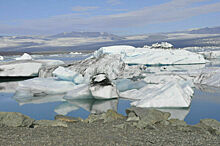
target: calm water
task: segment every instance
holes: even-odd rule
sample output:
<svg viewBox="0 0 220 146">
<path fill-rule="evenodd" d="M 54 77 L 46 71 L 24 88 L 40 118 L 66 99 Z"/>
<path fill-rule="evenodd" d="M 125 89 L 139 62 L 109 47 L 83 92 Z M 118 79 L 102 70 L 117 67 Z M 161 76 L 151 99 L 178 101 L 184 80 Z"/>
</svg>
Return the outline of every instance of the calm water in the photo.
<svg viewBox="0 0 220 146">
<path fill-rule="evenodd" d="M 23 101 L 16 101 L 13 97 L 17 83 L 18 82 L 4 82 L 0 83 L 0 111 L 13 112 L 19 112 L 38 120 L 41 119 L 54 119 L 54 115 L 61 114 L 76 117 L 87 118 L 90 113 L 101 113 L 106 111 L 109 109 L 117 110 L 117 112 L 126 116 L 125 109 L 130 107 L 131 101 L 123 99 L 103 100 L 71 100 L 67 101 L 63 99 L 63 95 L 57 95 L 45 97 L 38 97 L 30 99 Z M 183 119 L 189 124 L 194 124 L 198 123 L 200 119 L 208 118 L 212 118 L 220 121 L 220 113 L 219 115 L 220 107 L 220 92 L 216 91 L 214 92 L 210 92 L 202 91 L 198 89 L 194 89 L 195 92 L 192 101 L 190 109 L 161 109 L 159 110 L 171 112 L 172 117 L 176 118 Z M 77 55 L 75 56 L 67 54 L 60 56 L 53 55 L 47 56 L 33 56 L 36 58 L 40 59 L 44 58 L 49 59 L 59 59 L 67 62 L 75 60 L 81 60 L 89 56 L 86 55 Z M 217 59 L 217 63 L 210 64 L 207 66 L 219 66 Z M 8 58 L 9 61 L 12 58 Z"/>
</svg>

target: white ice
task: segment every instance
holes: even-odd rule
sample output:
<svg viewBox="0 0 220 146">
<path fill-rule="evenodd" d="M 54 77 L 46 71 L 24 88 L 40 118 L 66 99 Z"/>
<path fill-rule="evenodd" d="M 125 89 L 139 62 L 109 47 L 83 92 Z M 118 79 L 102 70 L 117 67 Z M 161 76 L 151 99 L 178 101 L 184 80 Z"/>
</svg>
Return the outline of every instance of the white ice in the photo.
<svg viewBox="0 0 220 146">
<path fill-rule="evenodd" d="M 157 48 L 137 48 L 130 46 L 111 46 L 107 47 L 103 47 L 98 50 L 94 52 L 94 56 L 97 58 L 101 56 L 103 54 L 119 54 L 124 62 L 128 64 L 135 64 L 154 65 L 175 65 L 194 64 L 202 64 L 206 63 L 206 61 L 202 55 L 187 51 L 188 50 L 179 49 L 175 49 L 169 50 L 171 49 Z"/>
<path fill-rule="evenodd" d="M 33 97 L 51 95 L 57 94 L 61 94 L 68 93 L 66 92 L 73 90 L 75 86 L 76 85 L 71 82 L 65 81 L 58 81 L 54 78 L 33 78 L 35 79 L 31 79 L 19 82 L 18 87 L 16 90 L 16 96 L 27 96 L 25 97 L 31 96 Z"/>
<path fill-rule="evenodd" d="M 2 56 L 0 56 L 0 61 L 4 60 L 4 57 Z"/>
<path fill-rule="evenodd" d="M 191 96 L 192 98 L 194 92 L 187 82 L 183 81 L 178 82 L 174 81 L 170 81 L 163 84 L 150 84 L 138 90 L 136 89 L 130 90 L 120 93 L 120 96 L 126 98 L 136 100 L 138 100 L 133 102 L 132 101 L 131 105 L 139 107 L 189 107 L 191 102 Z"/>
<path fill-rule="evenodd" d="M 162 43 L 158 43 L 152 44 L 152 46 L 150 47 L 155 48 L 161 48 L 168 49 L 173 48 L 173 45 L 167 42 L 160 42 Z"/>
<path fill-rule="evenodd" d="M 129 79 L 119 79 L 113 82 L 115 83 L 117 88 L 119 92 L 121 92 L 133 89 L 139 89 L 147 85 L 147 84 L 146 82 L 142 80 L 138 81 L 133 81 Z"/>
<path fill-rule="evenodd" d="M 65 64 L 64 63 L 63 61 L 55 60 L 35 60 L 37 61 L 31 60 L 20 60 L 18 61 L 14 61 L 1 63 L 0 66 L 0 76 L 9 77 L 21 77 L 38 76 L 39 71 L 41 67 L 45 66 L 49 66 Z"/>
<path fill-rule="evenodd" d="M 198 72 L 198 74 L 196 78 L 194 79 L 194 83 L 208 86 L 220 88 L 220 68 L 218 67 L 208 67 L 201 70 L 198 70 L 197 74 Z"/>
<path fill-rule="evenodd" d="M 111 85 L 104 86 L 100 86 L 99 85 L 95 86 L 91 86 L 89 89 L 92 95 L 95 99 L 107 99 L 118 98 L 118 95 L 116 87 Z"/>
<path fill-rule="evenodd" d="M 69 81 L 71 81 L 75 83 L 76 84 L 80 84 L 84 82 L 84 79 L 81 74 L 76 72 L 77 71 L 73 71 L 63 67 L 60 66 L 52 72 L 53 76 L 54 76 L 62 80 Z"/>
<path fill-rule="evenodd" d="M 25 53 L 20 57 L 15 58 L 15 60 L 32 60 L 32 56 L 27 53 Z"/>
</svg>

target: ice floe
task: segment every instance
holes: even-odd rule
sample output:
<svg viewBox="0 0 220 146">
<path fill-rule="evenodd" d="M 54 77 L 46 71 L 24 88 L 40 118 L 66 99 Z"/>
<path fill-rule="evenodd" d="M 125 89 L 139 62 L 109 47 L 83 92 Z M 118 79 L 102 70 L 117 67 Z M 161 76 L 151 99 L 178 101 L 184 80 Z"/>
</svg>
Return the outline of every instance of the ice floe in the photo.
<svg viewBox="0 0 220 146">
<path fill-rule="evenodd" d="M 27 53 L 25 53 L 20 57 L 15 58 L 15 60 L 32 60 L 33 59 L 32 56 Z"/>
<path fill-rule="evenodd" d="M 160 42 L 162 43 L 158 43 L 152 44 L 152 46 L 150 47 L 154 48 L 158 48 L 169 49 L 173 48 L 173 45 L 167 42 Z"/>
<path fill-rule="evenodd" d="M 15 96 L 20 97 L 34 97 L 50 95 L 61 94 L 67 93 L 67 92 L 72 90 L 73 89 L 74 89 L 75 84 L 71 82 L 65 81 L 59 81 L 53 78 L 33 78 L 35 79 L 31 79 L 19 82 L 18 84 L 18 88 L 16 90 Z"/>
<path fill-rule="evenodd" d="M 4 57 L 2 56 L 0 56 L 0 61 L 4 60 Z"/>
<path fill-rule="evenodd" d="M 120 93 L 120 96 L 126 98 L 136 100 L 138 100 L 133 102 L 132 101 L 131 105 L 139 107 L 189 107 L 191 102 L 191 96 L 192 98 L 194 92 L 192 88 L 189 86 L 187 82 L 182 81 L 178 82 L 174 81 L 170 81 L 164 84 L 150 84 L 138 90 L 134 89 L 123 92 Z"/>
<path fill-rule="evenodd" d="M 64 64 L 64 62 L 56 60 L 22 60 L 18 60 L 20 61 L 15 61 L 5 62 L 0 64 L 0 76 L 3 77 L 25 77 L 38 76 L 39 71 L 41 67 L 45 66 L 49 66 L 58 65 Z"/>
<path fill-rule="evenodd" d="M 194 79 L 194 83 L 208 86 L 215 87 L 219 88 L 220 86 L 220 68 L 216 67 L 207 67 L 209 68 L 205 68 L 201 70 L 198 70 L 198 74 L 196 78 Z"/>
</svg>

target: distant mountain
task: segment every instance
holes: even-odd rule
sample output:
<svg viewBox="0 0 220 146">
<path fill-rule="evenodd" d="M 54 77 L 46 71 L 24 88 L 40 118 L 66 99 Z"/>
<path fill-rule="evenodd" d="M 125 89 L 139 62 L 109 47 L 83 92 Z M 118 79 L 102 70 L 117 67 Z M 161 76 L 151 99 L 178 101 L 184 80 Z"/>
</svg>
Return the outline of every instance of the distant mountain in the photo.
<svg viewBox="0 0 220 146">
<path fill-rule="evenodd" d="M 203 28 L 189 31 L 190 34 L 220 34 L 220 27 L 215 27 L 211 28 L 208 27 L 204 28 Z"/>
<path fill-rule="evenodd" d="M 105 32 L 73 32 L 75 31 L 71 32 L 67 33 L 68 32 L 61 33 L 54 35 L 48 37 L 53 38 L 59 38 L 74 37 L 89 38 L 94 38 L 98 37 L 109 38 L 113 40 L 121 40 L 125 38 L 116 35 Z"/>
</svg>

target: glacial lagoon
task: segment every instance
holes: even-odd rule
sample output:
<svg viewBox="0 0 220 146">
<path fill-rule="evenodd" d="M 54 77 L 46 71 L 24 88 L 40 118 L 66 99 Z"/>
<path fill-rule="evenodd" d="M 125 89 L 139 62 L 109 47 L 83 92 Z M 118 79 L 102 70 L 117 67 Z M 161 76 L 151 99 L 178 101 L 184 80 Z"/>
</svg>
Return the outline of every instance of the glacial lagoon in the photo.
<svg viewBox="0 0 220 146">
<path fill-rule="evenodd" d="M 13 98 L 18 81 L 12 81 L 8 82 L 0 82 L 0 111 L 11 112 L 19 112 L 38 120 L 43 119 L 48 119 L 52 120 L 58 114 L 62 114 L 67 116 L 80 117 L 84 119 L 87 118 L 90 113 L 101 113 L 106 111 L 109 109 L 117 110 L 117 112 L 121 114 L 126 115 L 125 110 L 130 107 L 131 100 L 122 99 L 102 100 L 64 100 L 62 95 L 55 95 L 44 98 L 40 97 L 36 97 L 35 99 L 31 99 L 23 101 L 17 101 Z M 220 92 L 218 92 L 218 89 L 214 90 L 210 90 L 205 88 L 197 87 L 199 88 L 194 88 L 194 94 L 190 108 L 170 109 L 161 109 L 159 110 L 171 112 L 172 116 L 176 118 L 183 119 L 189 124 L 194 124 L 198 123 L 200 119 L 208 118 L 212 118 L 220 121 L 220 117 L 219 113 L 220 109 Z M 81 60 L 87 58 L 91 54 L 81 54 L 77 55 L 63 54 L 59 55 L 57 54 L 55 55 L 35 55 L 34 57 L 38 59 L 57 59 L 66 62 Z M 208 64 L 205 65 L 208 67 L 213 66 L 220 67 L 220 60 L 216 59 Z M 7 61 L 16 56 L 9 56 L 6 60 Z"/>
</svg>

